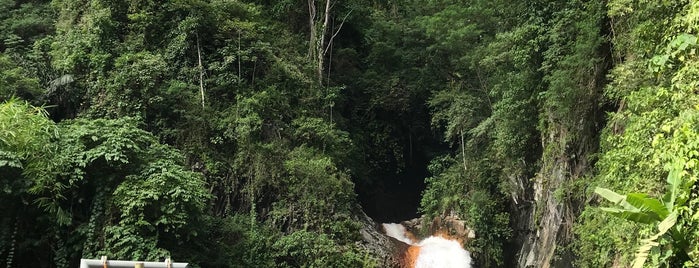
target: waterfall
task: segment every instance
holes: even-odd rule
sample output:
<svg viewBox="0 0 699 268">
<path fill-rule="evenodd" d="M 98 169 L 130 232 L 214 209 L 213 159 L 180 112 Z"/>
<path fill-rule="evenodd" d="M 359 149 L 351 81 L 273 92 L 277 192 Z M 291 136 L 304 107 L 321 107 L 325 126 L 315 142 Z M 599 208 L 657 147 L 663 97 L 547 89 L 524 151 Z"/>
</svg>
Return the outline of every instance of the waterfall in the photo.
<svg viewBox="0 0 699 268">
<path fill-rule="evenodd" d="M 387 235 L 407 244 L 412 245 L 416 242 L 412 239 L 408 237 L 408 233 L 406 229 L 402 224 L 394 223 L 386 223 L 382 224 L 386 234 Z"/>
<path fill-rule="evenodd" d="M 409 245 L 410 245 L 405 255 L 405 263 L 412 268 L 471 268 L 471 260 L 470 253 L 463 248 L 460 242 L 440 235 L 434 235 L 417 242 L 414 236 L 401 224 L 392 223 L 382 224 L 387 235 Z"/>
</svg>

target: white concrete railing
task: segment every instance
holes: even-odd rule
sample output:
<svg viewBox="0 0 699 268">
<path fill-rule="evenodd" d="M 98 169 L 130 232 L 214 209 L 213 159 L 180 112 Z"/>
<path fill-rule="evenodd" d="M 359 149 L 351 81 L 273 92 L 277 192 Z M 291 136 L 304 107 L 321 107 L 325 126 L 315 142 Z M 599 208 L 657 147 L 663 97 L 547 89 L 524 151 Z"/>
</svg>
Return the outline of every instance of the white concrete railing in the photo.
<svg viewBox="0 0 699 268">
<path fill-rule="evenodd" d="M 173 263 L 168 259 L 163 262 L 154 262 L 132 261 L 111 260 L 107 260 L 105 256 L 101 260 L 89 259 L 81 259 L 80 268 L 188 268 L 188 263 Z"/>
</svg>

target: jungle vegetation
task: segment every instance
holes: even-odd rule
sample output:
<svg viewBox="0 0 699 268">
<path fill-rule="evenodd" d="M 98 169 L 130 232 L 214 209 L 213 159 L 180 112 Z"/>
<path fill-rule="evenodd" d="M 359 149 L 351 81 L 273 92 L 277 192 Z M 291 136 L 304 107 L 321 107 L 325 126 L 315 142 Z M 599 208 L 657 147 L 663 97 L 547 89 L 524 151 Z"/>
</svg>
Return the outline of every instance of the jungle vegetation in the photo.
<svg viewBox="0 0 699 268">
<path fill-rule="evenodd" d="M 529 0 L 517 1 L 501 0 L 142 0 L 0 0 L 0 259 L 5 267 L 77 267 L 80 258 L 98 258 L 156 260 L 168 257 L 200 267 L 375 267 L 379 262 L 374 253 L 361 246 L 359 213 L 363 210 L 378 221 L 404 220 L 419 214 L 434 216 L 456 214 L 475 230 L 477 237 L 465 245 L 480 267 L 514 267 L 519 244 L 521 212 L 536 203 L 542 192 L 552 192 L 571 214 L 570 232 L 559 238 L 561 255 L 574 267 L 617 267 L 640 263 L 637 253 L 647 254 L 640 264 L 649 267 L 697 267 L 699 260 L 699 206 L 696 170 L 699 166 L 699 44 L 699 2 L 686 0 Z M 565 183 L 553 185 L 551 174 L 560 174 Z M 545 205 L 532 212 L 536 220 Z"/>
</svg>

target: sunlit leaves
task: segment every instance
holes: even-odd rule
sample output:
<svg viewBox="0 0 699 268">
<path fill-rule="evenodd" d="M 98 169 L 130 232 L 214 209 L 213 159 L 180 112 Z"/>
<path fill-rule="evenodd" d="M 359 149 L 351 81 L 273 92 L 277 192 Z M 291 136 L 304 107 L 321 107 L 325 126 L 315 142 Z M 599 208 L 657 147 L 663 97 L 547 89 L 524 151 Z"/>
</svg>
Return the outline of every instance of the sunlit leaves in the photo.
<svg viewBox="0 0 699 268">
<path fill-rule="evenodd" d="M 674 162 L 667 178 L 667 187 L 665 197 L 661 200 L 649 197 L 645 194 L 636 193 L 632 193 L 625 195 L 621 195 L 607 189 L 598 187 L 595 189 L 595 193 L 623 208 L 603 207 L 602 210 L 615 216 L 632 221 L 645 224 L 657 224 L 659 231 L 652 236 L 642 240 L 642 246 L 637 250 L 635 258 L 632 264 L 633 267 L 642 267 L 649 255 L 651 249 L 662 244 L 656 241 L 673 228 L 671 232 L 671 236 L 673 247 L 669 252 L 678 258 L 685 260 L 687 252 L 687 242 L 689 231 L 681 226 L 675 227 L 680 211 L 684 210 L 684 200 L 678 200 L 677 197 L 687 195 L 693 183 L 687 183 L 687 178 L 680 175 L 685 171 L 683 165 Z"/>
<path fill-rule="evenodd" d="M 47 113 L 42 108 L 34 107 L 23 101 L 12 99 L 6 102 L 0 103 L 0 154 L 0 167 L 7 166 L 22 167 L 24 161 L 32 160 L 51 151 L 50 143 L 58 134 L 55 124 L 47 118 Z"/>
<path fill-rule="evenodd" d="M 690 219 L 696 209 L 696 202 L 690 190 L 697 180 L 695 175 L 698 143 L 696 96 L 696 42 L 697 26 L 691 22 L 696 15 L 696 3 L 683 1 L 662 1 L 651 5 L 644 1 L 619 1 L 609 1 L 608 15 L 612 16 L 613 39 L 617 63 L 611 73 L 611 81 L 604 94 L 621 103 L 619 111 L 612 115 L 602 139 L 602 154 L 597 166 L 600 172 L 596 180 L 604 185 L 629 192 L 644 192 L 651 196 L 661 196 L 663 183 L 669 185 L 662 200 L 666 212 L 676 212 L 675 229 L 680 230 L 691 240 L 696 236 L 696 223 Z M 672 234 L 674 246 L 672 251 L 650 250 L 654 244 L 663 248 L 670 243 L 660 237 L 651 226 L 645 226 L 640 230 L 654 239 L 638 241 L 638 237 L 619 230 L 612 232 L 616 238 L 611 246 L 599 247 L 596 251 L 618 252 L 620 259 L 630 259 L 631 251 L 618 249 L 635 247 L 637 242 L 641 242 L 644 248 L 637 253 L 653 265 L 683 265 L 675 262 L 687 259 L 687 254 L 692 255 L 691 251 L 677 250 L 688 247 L 677 234 Z M 644 195 L 630 194 L 625 198 L 634 202 L 640 213 L 659 210 L 657 202 Z M 588 217 L 593 214 L 583 213 L 588 215 L 578 228 L 582 230 L 596 225 L 606 232 L 615 228 L 594 223 L 601 215 Z M 589 239 L 588 232 L 578 233 L 582 240 L 576 243 L 583 246 L 588 243 L 597 245 L 608 244 L 598 239 Z M 581 259 L 580 264 L 593 265 L 594 255 L 585 251 L 579 253 Z M 666 181 L 661 180 L 664 169 L 670 172 Z M 633 265 L 640 265 L 644 262 L 637 260 Z"/>
</svg>

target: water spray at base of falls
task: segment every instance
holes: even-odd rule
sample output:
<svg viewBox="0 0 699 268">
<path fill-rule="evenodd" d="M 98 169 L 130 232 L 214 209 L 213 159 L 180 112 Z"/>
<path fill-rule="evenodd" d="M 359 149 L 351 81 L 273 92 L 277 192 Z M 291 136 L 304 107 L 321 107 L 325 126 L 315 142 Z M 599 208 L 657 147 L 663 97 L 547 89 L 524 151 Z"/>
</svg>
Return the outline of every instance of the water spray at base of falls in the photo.
<svg viewBox="0 0 699 268">
<path fill-rule="evenodd" d="M 414 236 L 401 224 L 392 223 L 382 224 L 387 235 L 409 245 L 403 261 L 406 267 L 419 268 L 471 268 L 471 260 L 470 253 L 464 249 L 459 241 L 438 235 L 431 236 L 418 242 Z"/>
</svg>

